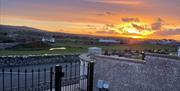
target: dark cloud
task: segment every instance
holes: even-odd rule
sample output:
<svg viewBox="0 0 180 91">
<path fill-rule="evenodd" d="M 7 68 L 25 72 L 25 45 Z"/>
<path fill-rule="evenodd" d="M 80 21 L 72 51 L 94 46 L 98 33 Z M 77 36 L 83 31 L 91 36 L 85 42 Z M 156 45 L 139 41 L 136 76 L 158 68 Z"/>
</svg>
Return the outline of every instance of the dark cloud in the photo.
<svg viewBox="0 0 180 91">
<path fill-rule="evenodd" d="M 115 15 L 114 13 L 110 12 L 105 12 L 103 13 L 98 13 L 97 16 L 104 16 Z"/>
<path fill-rule="evenodd" d="M 180 35 L 180 28 L 171 29 L 165 28 L 162 27 L 165 25 L 172 25 L 167 23 L 163 20 L 164 19 L 158 18 L 155 22 L 151 24 L 151 28 L 154 30 L 156 30 L 154 33 L 154 35 L 167 36 Z"/>
<path fill-rule="evenodd" d="M 142 26 L 136 25 L 137 24 L 132 24 L 132 26 L 138 30 L 143 30 L 146 29 Z"/>
<path fill-rule="evenodd" d="M 138 22 L 141 21 L 137 18 L 122 18 L 121 20 L 124 22 Z"/>
<path fill-rule="evenodd" d="M 112 28 L 116 25 L 110 24 L 104 24 L 100 30 L 98 31 L 96 31 L 96 33 L 103 34 L 120 34 L 114 30 L 110 29 Z"/>
<path fill-rule="evenodd" d="M 111 28 L 109 27 L 114 27 L 114 25 L 112 24 L 105 24 L 105 26 Z"/>
<path fill-rule="evenodd" d="M 100 31 L 96 31 L 96 33 L 103 34 L 119 34 L 119 33 L 113 30 L 109 30 L 105 31 L 101 30 Z"/>
<path fill-rule="evenodd" d="M 93 25 L 87 25 L 87 27 L 91 30 L 96 30 L 96 27 Z"/>
<path fill-rule="evenodd" d="M 160 31 L 157 31 L 153 34 L 157 35 L 168 36 L 176 35 L 180 35 L 180 28 L 176 28 L 178 29 L 172 29 Z"/>
<path fill-rule="evenodd" d="M 105 24 L 104 26 L 103 24 L 102 30 L 111 30 L 109 29 L 114 27 L 114 25 L 112 24 Z"/>
<path fill-rule="evenodd" d="M 165 22 L 160 18 L 158 18 L 155 22 L 151 24 L 152 29 L 155 30 L 161 30 L 163 24 L 165 24 Z"/>
</svg>

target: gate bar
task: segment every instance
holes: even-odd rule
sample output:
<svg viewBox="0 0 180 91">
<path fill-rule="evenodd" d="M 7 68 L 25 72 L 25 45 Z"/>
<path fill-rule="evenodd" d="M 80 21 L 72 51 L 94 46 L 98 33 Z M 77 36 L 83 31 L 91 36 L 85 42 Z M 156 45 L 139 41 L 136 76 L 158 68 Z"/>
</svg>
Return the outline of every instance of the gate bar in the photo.
<svg viewBox="0 0 180 91">
<path fill-rule="evenodd" d="M 91 61 L 88 65 L 88 72 L 87 85 L 87 91 L 93 91 L 93 82 L 94 68 L 94 63 L 92 62 Z"/>
<path fill-rule="evenodd" d="M 64 75 L 62 71 L 62 66 L 58 65 L 56 65 L 55 70 L 55 91 L 61 91 L 62 84 L 60 83 L 62 82 L 62 78 Z"/>
</svg>

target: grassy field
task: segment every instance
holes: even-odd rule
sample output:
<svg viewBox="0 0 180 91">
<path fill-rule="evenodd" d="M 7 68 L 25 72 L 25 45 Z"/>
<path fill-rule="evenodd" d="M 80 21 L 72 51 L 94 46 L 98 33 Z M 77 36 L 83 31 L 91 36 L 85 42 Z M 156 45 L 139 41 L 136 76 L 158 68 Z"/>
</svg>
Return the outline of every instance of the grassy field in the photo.
<svg viewBox="0 0 180 91">
<path fill-rule="evenodd" d="M 52 44 L 52 48 L 64 47 L 68 49 L 64 50 L 37 50 L 29 51 L 25 50 L 27 51 L 9 50 L 0 50 L 0 56 L 15 55 L 37 55 L 52 54 L 64 54 L 79 53 L 83 53 L 87 52 L 87 51 L 89 47 L 93 47 L 93 45 L 86 45 L 76 44 L 68 43 L 64 44 L 60 43 L 54 43 L 56 44 Z M 177 49 L 175 47 L 162 45 L 120 45 L 118 46 L 95 46 L 98 47 L 102 48 L 104 50 L 126 50 L 124 49 L 138 50 L 151 49 L 149 50 L 157 49 L 155 50 L 160 49 L 164 50 L 166 49 L 172 52 L 175 52 Z"/>
<path fill-rule="evenodd" d="M 166 49 L 170 51 L 177 51 L 177 48 L 175 47 L 164 45 L 156 45 L 150 44 L 152 45 L 148 44 L 145 44 L 141 45 L 126 45 L 112 46 L 101 46 L 99 45 L 95 47 L 99 47 L 103 49 L 104 50 L 123 50 L 127 49 L 136 50 L 145 50 L 146 49 L 151 50 L 155 50 L 160 49 L 165 50 Z M 63 47 L 78 48 L 87 49 L 89 47 L 94 47 L 92 45 L 88 45 L 74 44 L 69 44 L 71 43 L 63 44 L 57 43 L 52 45 L 55 47 Z"/>
</svg>

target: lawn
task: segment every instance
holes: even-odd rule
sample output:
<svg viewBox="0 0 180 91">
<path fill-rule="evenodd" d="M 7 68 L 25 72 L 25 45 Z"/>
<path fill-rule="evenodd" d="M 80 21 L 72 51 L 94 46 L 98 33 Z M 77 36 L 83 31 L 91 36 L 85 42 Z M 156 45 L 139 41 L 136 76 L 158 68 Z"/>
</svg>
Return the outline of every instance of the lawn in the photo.
<svg viewBox="0 0 180 91">
<path fill-rule="evenodd" d="M 52 54 L 68 54 L 77 53 L 81 53 L 86 52 L 86 50 L 80 49 L 67 49 L 65 50 L 55 50 L 51 51 L 49 50 L 45 50 L 31 51 L 22 51 L 8 50 L 0 50 L 0 56 L 15 55 L 37 55 Z"/>
<path fill-rule="evenodd" d="M 177 51 L 177 48 L 172 46 L 164 45 L 159 45 L 147 44 L 143 44 L 141 45 L 138 44 L 134 45 L 126 45 L 112 46 L 103 46 L 99 45 L 95 47 L 99 47 L 103 49 L 104 50 L 123 50 L 127 49 L 136 50 L 146 50 L 144 49 L 151 50 L 156 50 L 160 49 L 165 50 L 166 49 L 173 52 L 174 50 L 174 52 Z M 63 44 L 59 43 L 55 43 L 54 45 L 53 43 L 53 47 L 66 47 L 79 48 L 88 49 L 89 47 L 93 47 L 93 45 L 89 45 L 75 44 L 69 43 Z"/>
<path fill-rule="evenodd" d="M 60 43 L 54 43 L 56 44 L 52 44 L 52 45 L 53 48 L 64 47 L 68 49 L 64 50 L 37 50 L 29 51 L 25 50 L 27 51 L 9 50 L 0 50 L 0 56 L 13 55 L 37 55 L 52 54 L 66 54 L 79 53 L 83 53 L 87 52 L 87 51 L 89 47 L 93 47 L 93 45 L 88 45 L 76 44 L 68 43 L 64 44 Z M 150 50 L 157 49 L 155 50 L 160 49 L 166 50 L 164 49 L 166 49 L 172 52 L 176 52 L 177 48 L 176 47 L 161 45 L 149 45 L 143 44 L 145 45 L 127 45 L 111 46 L 97 46 L 95 47 L 99 47 L 103 49 L 104 50 L 123 50 L 127 49 L 136 50 L 142 50 L 146 49 Z"/>
</svg>

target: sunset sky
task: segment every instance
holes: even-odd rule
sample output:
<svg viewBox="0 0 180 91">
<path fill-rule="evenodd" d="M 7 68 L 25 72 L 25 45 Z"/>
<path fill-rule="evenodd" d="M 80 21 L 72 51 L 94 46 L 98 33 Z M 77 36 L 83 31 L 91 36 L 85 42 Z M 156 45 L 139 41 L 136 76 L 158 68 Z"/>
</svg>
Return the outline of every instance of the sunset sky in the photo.
<svg viewBox="0 0 180 91">
<path fill-rule="evenodd" d="M 9 25 L 28 26 L 45 30 L 50 31 L 62 32 L 82 34 L 87 34 L 105 36 L 127 37 L 134 38 L 140 38 L 161 39 L 166 38 L 171 39 L 180 40 L 180 0 L 0 0 L 0 24 Z"/>
</svg>

